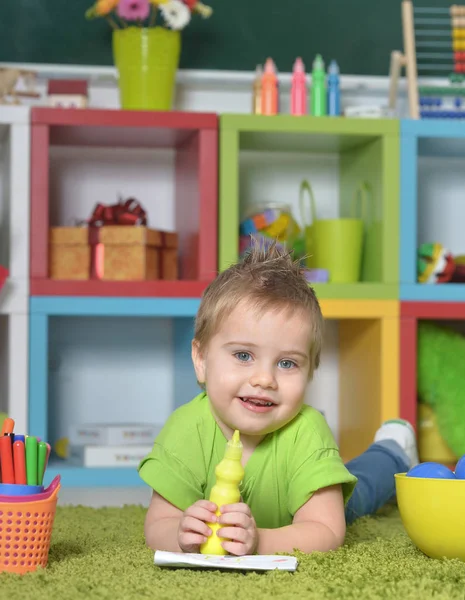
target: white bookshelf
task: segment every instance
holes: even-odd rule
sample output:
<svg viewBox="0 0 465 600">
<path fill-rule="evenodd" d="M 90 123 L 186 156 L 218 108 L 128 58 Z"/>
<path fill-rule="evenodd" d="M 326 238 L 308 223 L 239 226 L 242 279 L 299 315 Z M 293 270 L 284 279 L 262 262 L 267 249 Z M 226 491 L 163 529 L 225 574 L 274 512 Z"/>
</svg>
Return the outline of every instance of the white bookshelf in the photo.
<svg viewBox="0 0 465 600">
<path fill-rule="evenodd" d="M 0 106 L 0 264 L 9 269 L 9 277 L 0 294 L 0 410 L 7 412 L 16 420 L 16 431 L 26 431 L 28 415 L 28 341 L 29 319 L 29 234 L 30 228 L 29 217 L 30 187 L 30 129 L 29 108 L 25 106 Z"/>
</svg>

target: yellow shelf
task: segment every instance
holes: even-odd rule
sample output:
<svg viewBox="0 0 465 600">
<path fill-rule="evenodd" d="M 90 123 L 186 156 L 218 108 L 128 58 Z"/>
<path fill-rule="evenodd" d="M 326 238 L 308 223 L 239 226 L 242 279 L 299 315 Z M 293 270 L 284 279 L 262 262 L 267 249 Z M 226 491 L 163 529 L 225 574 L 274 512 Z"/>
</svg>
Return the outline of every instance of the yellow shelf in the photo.
<svg viewBox="0 0 465 600">
<path fill-rule="evenodd" d="M 339 319 L 339 445 L 342 456 L 348 460 L 353 458 L 365 450 L 373 441 L 374 433 L 383 421 L 399 417 L 399 404 L 400 302 L 393 300 L 328 300 L 320 302 L 325 319 Z"/>
<path fill-rule="evenodd" d="M 398 317 L 400 313 L 400 304 L 398 300 L 366 300 L 344 299 L 328 299 L 320 301 L 323 315 L 326 319 L 369 319 L 387 317 Z"/>
</svg>

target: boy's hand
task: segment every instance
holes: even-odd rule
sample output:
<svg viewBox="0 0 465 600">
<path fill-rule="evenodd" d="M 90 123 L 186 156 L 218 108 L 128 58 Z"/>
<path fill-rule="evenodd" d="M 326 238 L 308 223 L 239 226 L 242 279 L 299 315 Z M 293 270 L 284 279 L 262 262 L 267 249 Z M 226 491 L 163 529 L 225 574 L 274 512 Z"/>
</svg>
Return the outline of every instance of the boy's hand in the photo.
<svg viewBox="0 0 465 600">
<path fill-rule="evenodd" d="M 250 555 L 256 552 L 258 544 L 258 532 L 254 518 L 248 505 L 242 502 L 240 503 L 226 505 L 220 508 L 221 514 L 219 518 L 219 523 L 222 527 L 218 529 L 217 536 L 229 539 L 221 544 L 225 550 L 234 555 Z"/>
<path fill-rule="evenodd" d="M 181 550 L 186 553 L 194 552 L 198 554 L 200 545 L 205 542 L 212 532 L 206 523 L 209 522 L 213 523 L 217 521 L 216 513 L 217 507 L 213 502 L 205 500 L 198 500 L 184 512 L 179 524 L 178 533 L 178 544 Z"/>
</svg>

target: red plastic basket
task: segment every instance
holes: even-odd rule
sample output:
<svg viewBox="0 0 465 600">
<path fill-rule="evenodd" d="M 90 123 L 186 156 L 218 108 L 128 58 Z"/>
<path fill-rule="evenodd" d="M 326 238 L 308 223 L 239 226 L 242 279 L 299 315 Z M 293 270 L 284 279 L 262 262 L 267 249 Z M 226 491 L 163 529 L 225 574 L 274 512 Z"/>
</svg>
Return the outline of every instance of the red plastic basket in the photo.
<svg viewBox="0 0 465 600">
<path fill-rule="evenodd" d="M 47 566 L 52 531 L 56 509 L 58 492 L 60 488 L 59 483 L 51 495 L 41 500 L 31 501 L 24 496 L 22 501 L 0 501 L 0 571 L 24 574 L 30 571 L 35 571 L 39 566 L 43 568 Z"/>
</svg>

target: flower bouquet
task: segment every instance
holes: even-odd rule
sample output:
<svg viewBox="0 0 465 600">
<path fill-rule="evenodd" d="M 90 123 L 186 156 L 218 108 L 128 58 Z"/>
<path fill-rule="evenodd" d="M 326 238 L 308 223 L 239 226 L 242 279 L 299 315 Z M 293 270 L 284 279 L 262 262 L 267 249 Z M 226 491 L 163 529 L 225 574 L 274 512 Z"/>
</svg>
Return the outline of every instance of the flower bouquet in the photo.
<svg viewBox="0 0 465 600">
<path fill-rule="evenodd" d="M 106 18 L 113 30 L 113 56 L 118 75 L 121 105 L 123 109 L 156 110 L 170 110 L 172 106 L 173 94 L 181 47 L 181 32 L 191 20 L 191 16 L 195 13 L 207 19 L 213 11 L 210 7 L 197 0 L 98 0 L 84 13 L 87 19 Z"/>
</svg>

